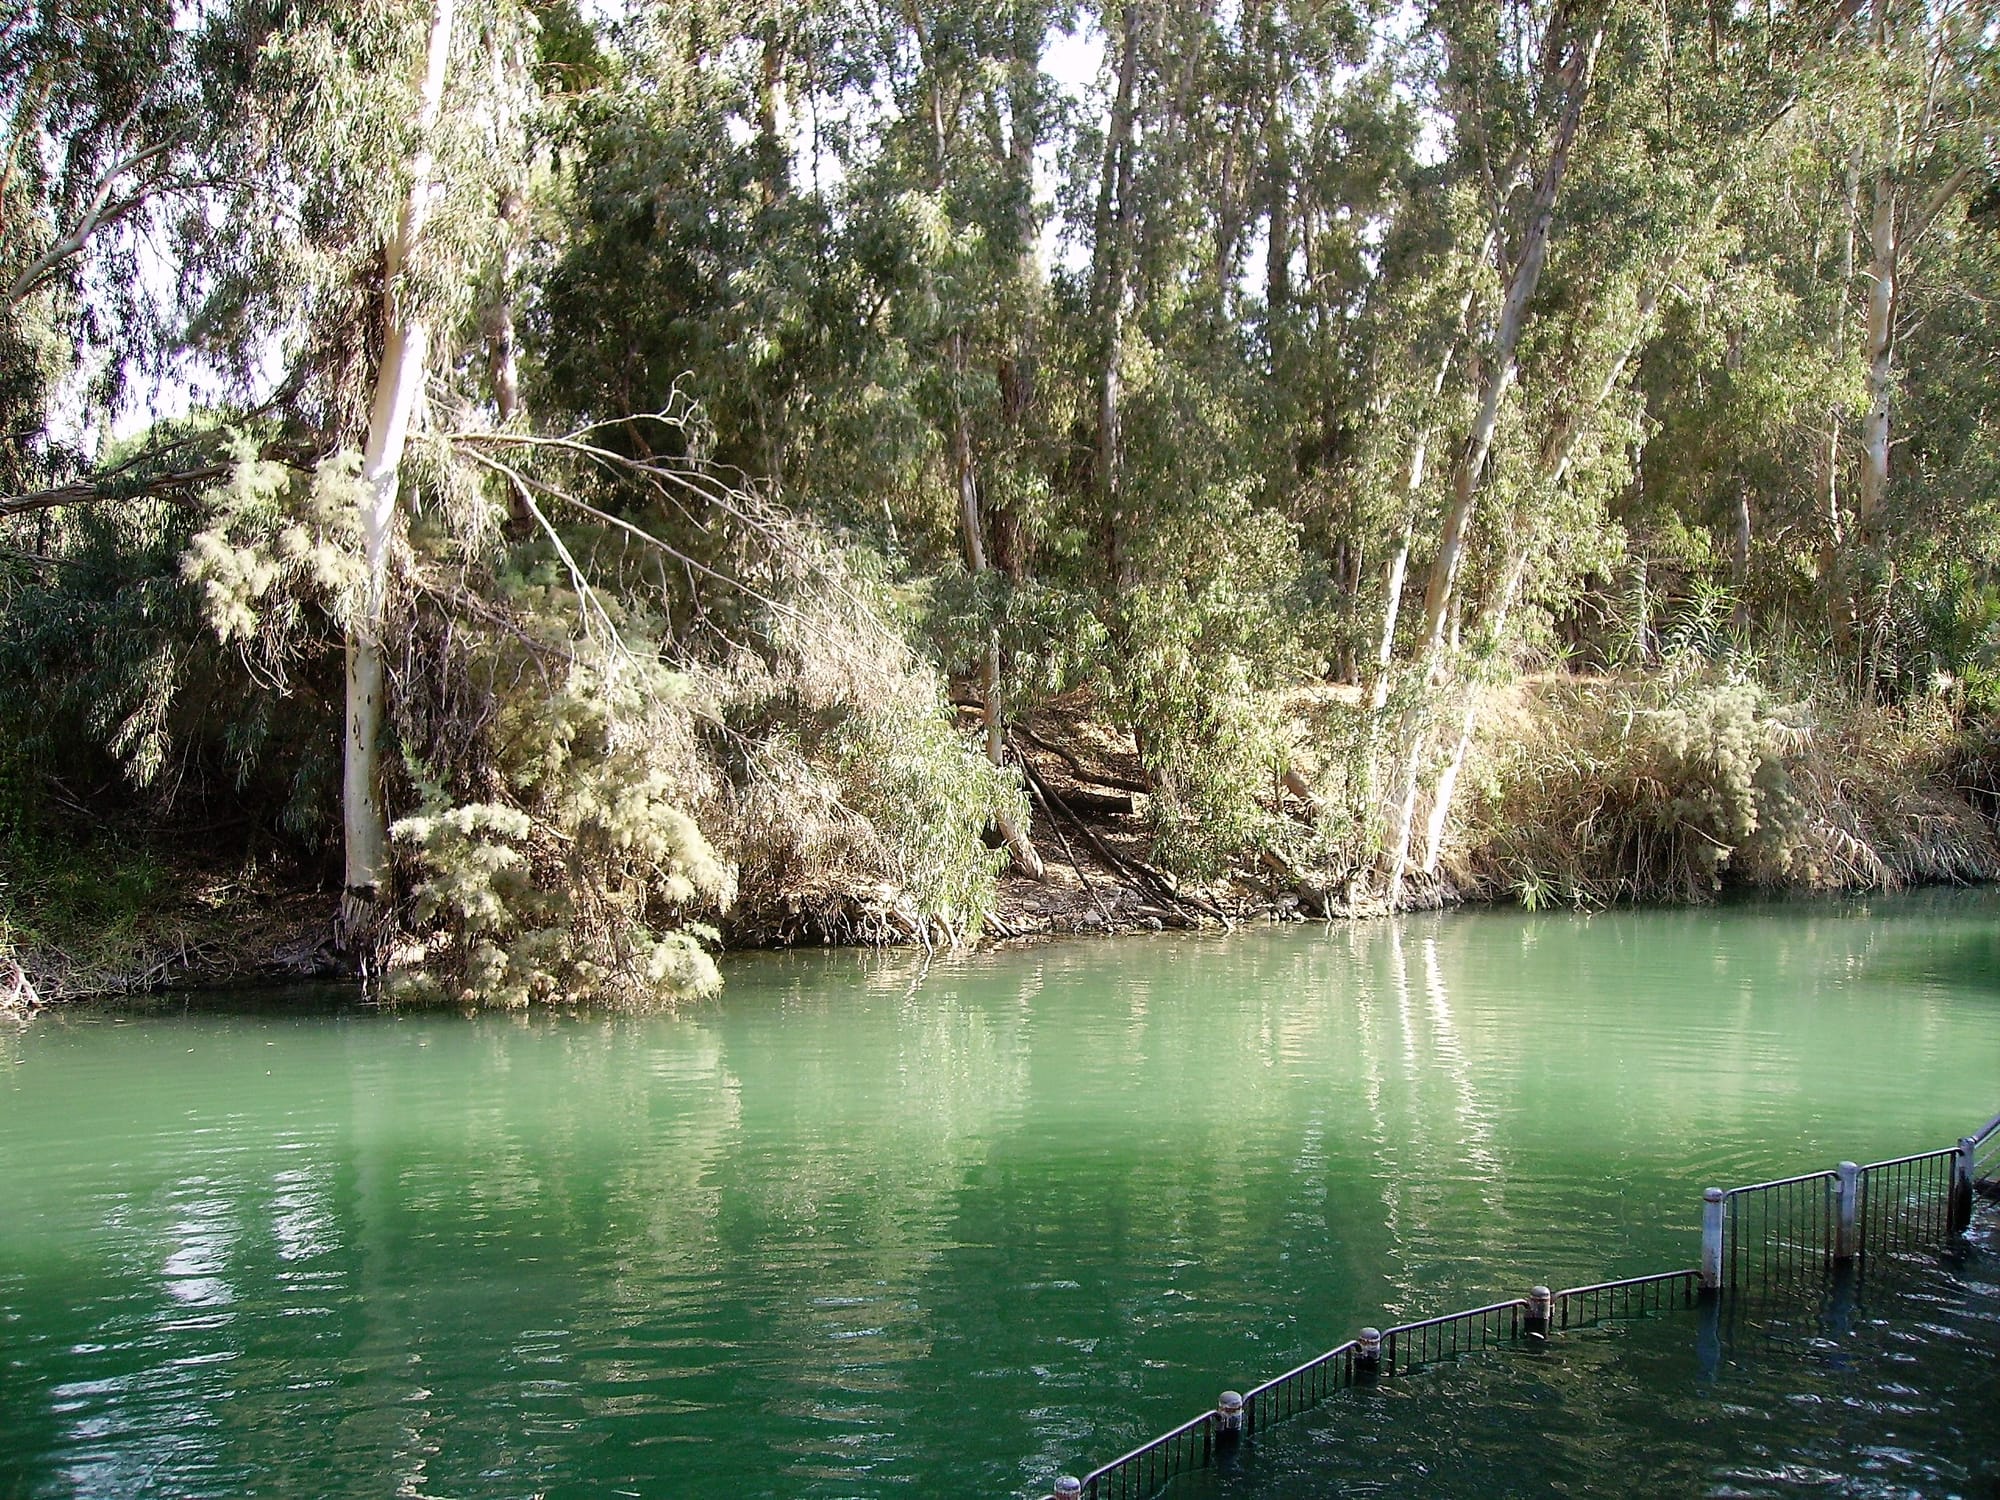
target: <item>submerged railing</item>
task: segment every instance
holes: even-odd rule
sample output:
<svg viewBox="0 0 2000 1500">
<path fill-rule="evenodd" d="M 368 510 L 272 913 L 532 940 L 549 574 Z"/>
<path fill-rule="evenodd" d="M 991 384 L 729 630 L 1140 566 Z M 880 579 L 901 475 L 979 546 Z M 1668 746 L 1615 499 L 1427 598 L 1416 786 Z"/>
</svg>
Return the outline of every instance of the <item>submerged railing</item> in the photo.
<svg viewBox="0 0 2000 1500">
<path fill-rule="evenodd" d="M 1212 1465 L 1223 1450 L 1350 1387 L 1409 1373 L 1467 1354 L 1598 1323 L 1683 1308 L 1726 1294 L 1763 1298 L 1804 1294 L 1834 1270 L 1871 1255 L 1890 1255 L 1945 1241 L 1969 1227 L 1975 1189 L 2000 1195 L 2000 1114 L 1950 1147 L 1863 1165 L 1844 1161 L 1837 1168 L 1729 1189 L 1705 1190 L 1700 1266 L 1554 1291 L 1537 1285 L 1528 1296 L 1382 1329 L 1365 1328 L 1358 1337 L 1244 1392 L 1224 1390 L 1213 1409 L 1084 1475 L 1055 1481 L 1054 1500 L 1145 1500 L 1177 1477 Z"/>
</svg>

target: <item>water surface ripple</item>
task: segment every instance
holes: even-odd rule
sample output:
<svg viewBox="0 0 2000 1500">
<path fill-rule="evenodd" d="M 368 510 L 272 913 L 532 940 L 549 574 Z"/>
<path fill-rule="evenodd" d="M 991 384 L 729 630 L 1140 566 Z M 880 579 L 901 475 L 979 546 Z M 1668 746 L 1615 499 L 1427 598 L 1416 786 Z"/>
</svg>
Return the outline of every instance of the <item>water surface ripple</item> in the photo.
<svg viewBox="0 0 2000 1500">
<path fill-rule="evenodd" d="M 760 956 L 731 964 L 726 998 L 672 1017 L 476 1017 L 361 1012 L 308 997 L 79 1012 L 0 1032 L 0 1496 L 432 1496 L 1024 1494 L 1194 1414 L 1224 1385 L 1258 1380 L 1373 1323 L 1423 1316 L 1522 1290 L 1691 1263 L 1700 1188 L 1943 1144 L 2000 1107 L 2000 900 L 1964 894 L 1662 913 L 1472 913 L 1350 926 L 1059 944 L 919 967 L 905 955 Z M 1463 1379 L 1498 1382 L 1476 1401 L 1384 1394 L 1366 1431 L 1379 1461 L 1428 1436 L 1473 1466 L 1519 1402 L 1563 1413 L 1540 1452 L 1584 1494 L 1595 1450 L 1650 1451 L 1693 1491 L 1768 1494 L 1781 1472 L 1846 1493 L 1945 1493 L 1982 1469 L 1947 1440 L 1949 1388 L 2000 1350 L 1992 1302 L 1941 1281 L 1934 1317 L 1882 1312 L 1852 1356 L 1874 1373 L 1844 1387 L 1781 1360 L 1783 1399 L 1726 1422 L 1728 1379 L 1691 1373 L 1688 1339 L 1660 1324 Z M 1309 1494 L 1337 1448 L 1310 1430 L 1259 1478 Z M 1371 1467 L 1340 1485 L 1410 1492 Z M 1527 1471 L 1487 1462 L 1485 1494 Z"/>
</svg>

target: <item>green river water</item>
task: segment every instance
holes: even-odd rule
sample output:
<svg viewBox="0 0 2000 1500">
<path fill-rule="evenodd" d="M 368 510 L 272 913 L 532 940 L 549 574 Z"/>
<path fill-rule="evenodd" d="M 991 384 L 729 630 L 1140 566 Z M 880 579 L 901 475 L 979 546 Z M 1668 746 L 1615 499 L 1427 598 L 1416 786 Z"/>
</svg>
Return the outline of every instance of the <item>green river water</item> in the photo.
<svg viewBox="0 0 2000 1500">
<path fill-rule="evenodd" d="M 0 1029 L 0 1496 L 1028 1496 L 1371 1324 L 1425 1316 L 1524 1291 L 1693 1264 L 1701 1189 L 1945 1145 L 2000 1109 L 2000 898 L 1961 893 L 1587 916 L 1483 911 L 1389 922 L 1067 943 L 939 961 L 844 952 L 735 960 L 724 999 L 665 1018 L 376 1013 L 319 992 L 77 1011 Z M 1702 1329 L 1693 1313 L 1582 1335 L 1539 1357 L 1488 1355 L 1300 1419 L 1194 1490 L 1244 1495 L 1580 1493 L 1999 1494 L 2000 1260 L 1977 1229 L 1971 1247 L 1877 1287 L 1851 1317 Z"/>
</svg>

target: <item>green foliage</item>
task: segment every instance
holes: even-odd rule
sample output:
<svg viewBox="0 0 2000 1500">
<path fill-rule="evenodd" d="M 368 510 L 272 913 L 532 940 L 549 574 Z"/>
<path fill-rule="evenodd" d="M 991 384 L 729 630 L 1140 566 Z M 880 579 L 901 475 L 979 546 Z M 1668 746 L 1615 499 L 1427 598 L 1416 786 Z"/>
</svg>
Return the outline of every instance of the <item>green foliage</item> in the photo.
<svg viewBox="0 0 2000 1500">
<path fill-rule="evenodd" d="M 538 692 L 493 691 L 509 672 L 529 665 L 504 637 L 478 642 L 467 670 L 488 682 L 492 709 L 489 732 L 452 771 L 458 785 L 497 784 L 510 801 L 454 803 L 433 770 L 414 775 L 426 808 L 390 830 L 413 864 L 409 919 L 426 946 L 410 991 L 440 991 L 456 1001 L 519 1006 L 535 1001 L 605 998 L 633 1002 L 706 995 L 720 980 L 701 943 L 714 932 L 689 914 L 729 904 L 735 881 L 683 807 L 691 741 L 684 678 L 619 646 L 595 651 L 582 642 L 546 663 Z"/>
<path fill-rule="evenodd" d="M 1296 672 L 1299 562 L 1295 534 L 1281 519 L 1222 496 L 1218 504 L 1234 510 L 1239 520 L 1226 546 L 1215 548 L 1190 519 L 1157 532 L 1149 584 L 1122 599 L 1117 630 L 1128 646 L 1110 679 L 1138 738 L 1143 761 L 1157 788 L 1149 804 L 1157 858 L 1167 868 L 1191 875 L 1214 876 L 1235 856 L 1266 841 L 1271 822 L 1267 797 L 1283 759 L 1276 698 Z"/>
<path fill-rule="evenodd" d="M 1893 829 L 1923 809 L 1946 719 L 2000 708 L 1999 238 L 1987 228 L 1991 40 L 1956 7 L 1890 6 L 1867 38 L 1810 7 L 1430 5 L 1420 46 L 1381 8 L 995 4 L 578 7 L 569 0 L 461 0 L 436 121 L 418 107 L 430 6 L 27 6 L 0 29 L 0 496 L 1 814 L 22 838 L 67 808 L 153 830 L 237 819 L 243 858 L 279 851 L 302 880 L 331 870 L 345 647 L 380 638 L 399 756 L 387 776 L 408 953 L 457 1001 L 705 993 L 714 939 L 974 935 L 995 899 L 994 825 L 1028 822 L 1021 789 L 954 720 L 950 696 L 987 695 L 1002 722 L 1081 688 L 1134 740 L 1149 786 L 1150 858 L 1179 875 L 1217 878 L 1254 851 L 1357 877 L 1439 852 L 1391 848 L 1431 800 L 1473 888 L 1545 899 L 1709 891 L 1720 876 L 1833 884 L 1979 866 L 1955 831 L 1935 859 Z M 361 466 L 388 328 L 417 318 L 430 340 L 377 619 L 361 537 Z M 1469 771 L 1479 810 L 1453 843 L 1457 744 L 1530 662 L 1621 672 L 1607 703 L 1555 688 Z M 1904 226 L 1892 347 L 1867 356 L 1876 192 Z M 118 443 L 119 400 L 171 371 L 214 406 Z M 1870 409 L 1890 412 L 1890 482 L 1863 513 L 1859 438 Z M 1044 55 L 1072 27 L 1103 41 L 1101 77 L 1070 91 Z M 393 247 L 414 188 L 430 214 L 406 261 Z M 1288 770 L 1317 787 L 1310 828 L 1277 785 Z M 1843 782 L 1839 765 L 1872 767 L 1882 799 Z"/>
<path fill-rule="evenodd" d="M 787 930 L 783 912 L 802 903 L 830 912 L 850 892 L 899 909 L 921 930 L 934 922 L 953 939 L 979 931 L 1006 856 L 986 848 L 981 836 L 998 812 L 1026 821 L 1026 799 L 1013 775 L 991 766 L 953 725 L 942 680 L 853 602 L 821 597 L 818 608 L 779 626 L 774 655 L 735 655 L 717 686 L 744 765 L 728 792 L 727 842 L 742 864 L 740 924 L 749 932 Z M 825 921 L 842 931 L 851 918 L 831 914 Z"/>
</svg>

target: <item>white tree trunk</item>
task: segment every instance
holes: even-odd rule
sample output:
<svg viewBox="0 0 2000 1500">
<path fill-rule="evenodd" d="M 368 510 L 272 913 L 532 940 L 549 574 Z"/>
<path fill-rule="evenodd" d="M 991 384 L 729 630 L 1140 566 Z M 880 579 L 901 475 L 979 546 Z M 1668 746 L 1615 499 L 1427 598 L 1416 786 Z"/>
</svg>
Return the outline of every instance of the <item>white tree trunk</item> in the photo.
<svg viewBox="0 0 2000 1500">
<path fill-rule="evenodd" d="M 1546 259 L 1558 198 L 1582 119 L 1604 30 L 1601 23 L 1569 53 L 1552 82 L 1561 82 L 1563 104 L 1530 208 L 1518 254 L 1504 279 L 1502 303 L 1481 374 L 1474 418 L 1452 468 L 1451 487 L 1426 588 L 1417 662 L 1421 685 L 1435 685 L 1453 646 L 1447 641 L 1456 602 L 1456 583 L 1506 397 L 1517 376 L 1519 344 Z M 1388 900 L 1398 903 L 1408 864 L 1428 731 L 1418 714 L 1410 716 L 1418 722 L 1406 736 L 1405 778 L 1391 856 Z M 1488 242 L 1500 253 L 1500 241 Z"/>
<path fill-rule="evenodd" d="M 1381 630 L 1374 667 L 1374 680 L 1370 695 L 1370 710 L 1379 716 L 1387 705 L 1391 690 L 1394 640 L 1405 584 L 1413 527 L 1406 521 L 1398 540 L 1384 566 L 1384 600 Z M 1425 435 L 1420 435 L 1412 468 L 1420 473 Z"/>
<path fill-rule="evenodd" d="M 1891 432 L 1891 404 L 1894 392 L 1894 323 L 1898 261 L 1898 242 L 1895 185 L 1885 170 L 1874 183 L 1870 233 L 1869 294 L 1865 349 L 1869 403 L 1863 422 L 1861 464 L 1856 497 L 1856 530 L 1863 543 L 1869 538 L 1887 490 Z"/>
<path fill-rule="evenodd" d="M 408 164 L 408 190 L 394 235 L 384 249 L 384 353 L 376 378 L 363 457 L 362 536 L 366 571 L 349 625 L 346 646 L 346 704 L 343 791 L 345 915 L 350 936 L 366 931 L 380 905 L 388 873 L 387 831 L 379 779 L 384 700 L 383 639 L 387 618 L 390 551 L 394 539 L 401 466 L 412 413 L 422 392 L 430 345 L 429 325 L 402 300 L 399 282 L 421 237 L 434 196 L 432 139 L 439 118 L 451 44 L 454 0 L 435 0 L 415 121 L 415 146 Z"/>
<path fill-rule="evenodd" d="M 1396 823 L 1389 850 L 1389 867 L 1384 896 L 1385 903 L 1391 911 L 1401 906 L 1404 881 L 1407 875 L 1421 783 L 1422 764 L 1428 747 L 1426 730 L 1419 715 L 1419 727 L 1408 738 L 1408 754 L 1403 767 L 1404 779 L 1397 805 Z"/>
<path fill-rule="evenodd" d="M 1439 775 L 1426 825 L 1425 853 L 1422 867 L 1427 874 L 1437 873 L 1455 799 L 1456 789 L 1476 732 L 1479 714 L 1483 706 L 1483 693 L 1476 684 L 1468 684 L 1460 731 L 1452 751 Z M 1503 637 L 1513 604 L 1517 599 L 1534 546 L 1533 530 L 1524 526 L 1522 538 L 1509 557 L 1502 588 L 1485 626 L 1497 641 Z"/>
<path fill-rule="evenodd" d="M 1580 441 L 1616 391 L 1650 324 L 1674 268 L 1670 264 L 1638 296 L 1628 337 L 1605 370 L 1590 400 L 1576 409 L 1556 428 L 1540 452 L 1538 491 L 1554 495 L 1563 485 Z M 1460 776 L 1476 732 L 1483 696 L 1476 687 L 1469 688 L 1457 742 L 1439 775 L 1426 825 L 1424 872 L 1437 873 Z M 1480 626 L 1497 645 L 1504 640 L 1505 630 L 1537 546 L 1537 527 L 1532 519 L 1516 516 L 1514 530 L 1517 541 L 1509 552 L 1499 593 Z M 1414 802 L 1405 812 L 1406 822 L 1414 818 Z"/>
<path fill-rule="evenodd" d="M 1825 511 L 1825 534 L 1822 540 L 1820 579 L 1829 614 L 1829 625 L 1837 650 L 1844 656 L 1852 641 L 1854 622 L 1843 551 L 1848 530 L 1841 500 L 1840 459 L 1843 413 L 1838 404 L 1829 409 L 1824 453 L 1823 492 Z M 1839 297 L 1832 326 L 1832 351 L 1836 366 L 1844 365 L 1848 344 L 1849 299 L 1856 268 L 1856 220 L 1858 213 L 1861 167 L 1860 149 L 1855 147 L 1845 170 L 1845 212 L 1843 219 Z"/>
</svg>

